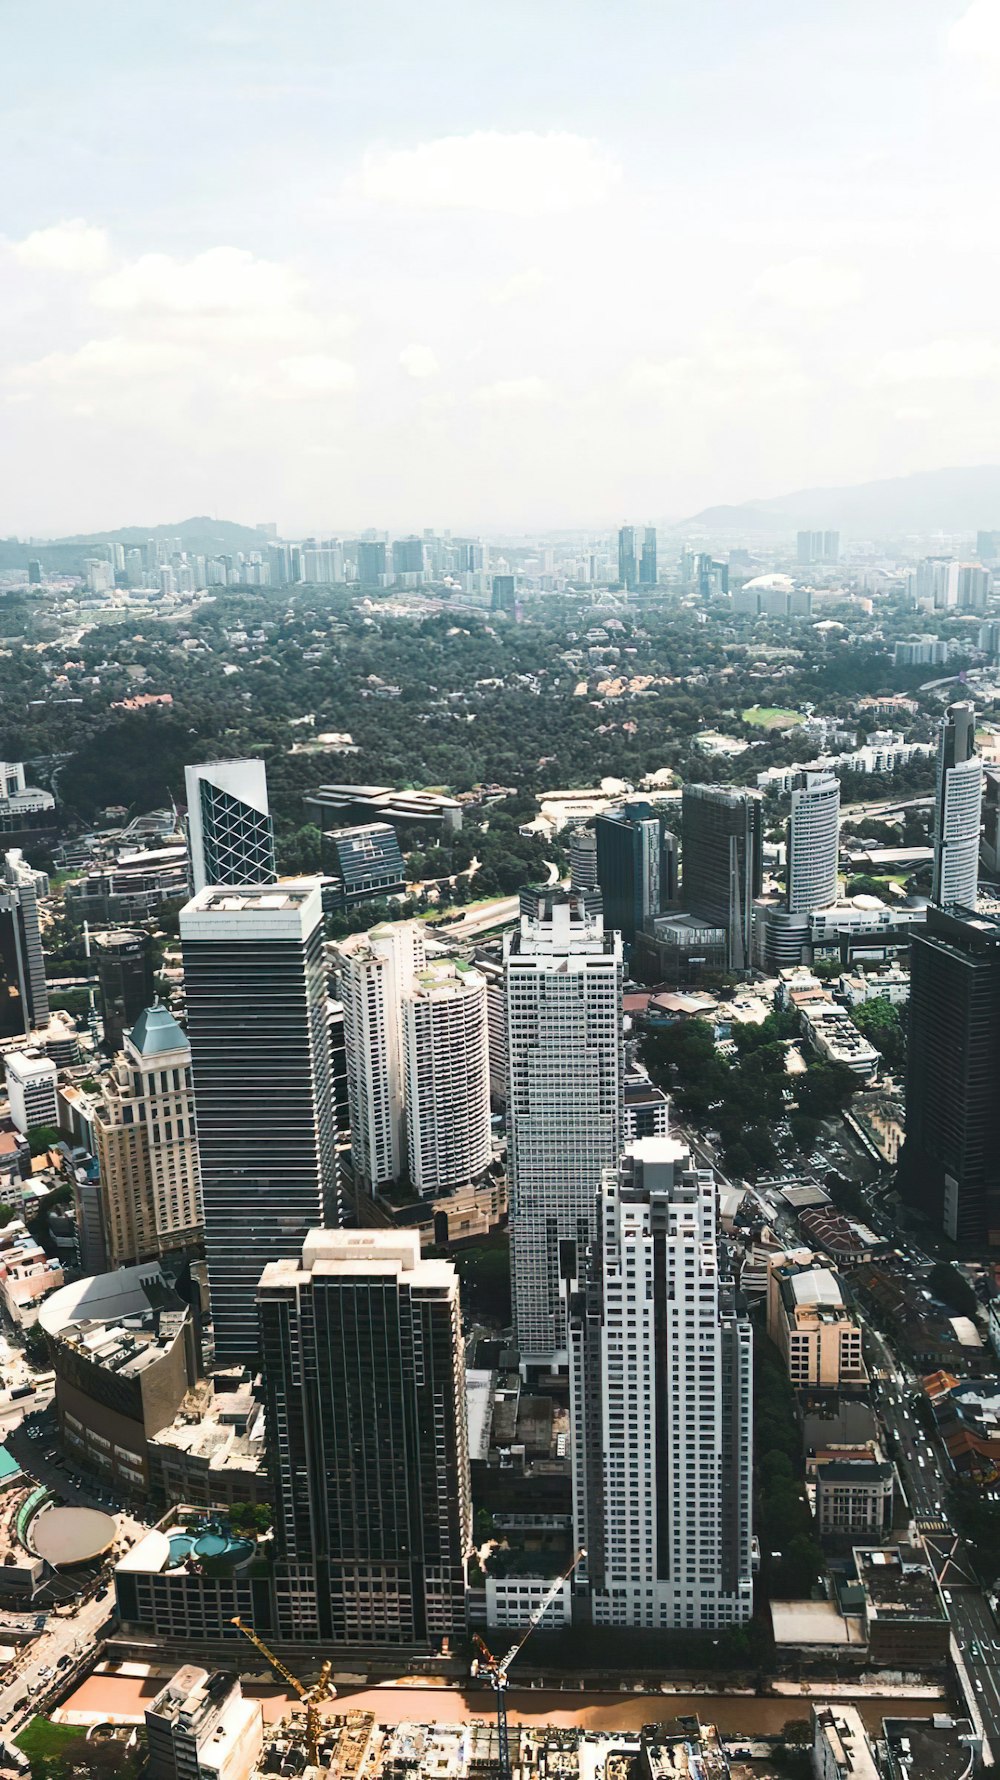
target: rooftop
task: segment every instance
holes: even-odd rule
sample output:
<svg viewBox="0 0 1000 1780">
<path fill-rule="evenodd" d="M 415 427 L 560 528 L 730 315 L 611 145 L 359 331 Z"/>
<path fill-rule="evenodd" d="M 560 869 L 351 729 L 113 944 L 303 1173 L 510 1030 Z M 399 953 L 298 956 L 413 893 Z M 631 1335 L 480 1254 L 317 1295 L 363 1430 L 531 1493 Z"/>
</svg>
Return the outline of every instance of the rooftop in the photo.
<svg viewBox="0 0 1000 1780">
<path fill-rule="evenodd" d="M 179 1050 L 187 1050 L 188 1043 L 185 1033 L 166 1007 L 156 1001 L 153 1006 L 142 1011 L 128 1035 L 131 1047 L 140 1055 L 146 1057 Z"/>
</svg>

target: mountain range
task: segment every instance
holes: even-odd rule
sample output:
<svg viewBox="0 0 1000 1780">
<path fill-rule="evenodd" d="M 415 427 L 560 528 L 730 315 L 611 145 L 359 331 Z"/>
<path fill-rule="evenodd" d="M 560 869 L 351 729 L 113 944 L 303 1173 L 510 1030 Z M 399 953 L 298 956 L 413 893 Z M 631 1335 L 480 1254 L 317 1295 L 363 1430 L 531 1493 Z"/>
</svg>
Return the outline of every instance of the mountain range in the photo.
<svg viewBox="0 0 1000 1780">
<path fill-rule="evenodd" d="M 697 530 L 709 533 L 747 533 L 759 537 L 785 535 L 800 529 L 835 529 L 854 539 L 880 538 L 947 533 L 974 533 L 980 529 L 1000 528 L 1000 465 L 946 468 L 849 486 L 808 488 L 768 499 L 751 500 L 741 504 L 712 506 L 669 528 L 676 532 Z"/>
</svg>

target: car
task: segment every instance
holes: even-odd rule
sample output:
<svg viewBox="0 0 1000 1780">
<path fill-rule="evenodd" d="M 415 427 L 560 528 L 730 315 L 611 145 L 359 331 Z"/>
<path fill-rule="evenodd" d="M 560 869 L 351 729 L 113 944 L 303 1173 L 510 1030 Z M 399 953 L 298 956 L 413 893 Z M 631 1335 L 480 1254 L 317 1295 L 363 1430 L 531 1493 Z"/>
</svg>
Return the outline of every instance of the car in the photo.
<svg viewBox="0 0 1000 1780">
<path fill-rule="evenodd" d="M 945 1589 L 942 1592 L 945 1603 L 950 1606 L 952 1603 L 952 1596 L 949 1590 Z"/>
<path fill-rule="evenodd" d="M 97 1600 L 102 1600 L 107 1597 L 109 1590 L 107 1585 L 102 1585 L 102 1587 L 95 1591 L 95 1596 L 93 1597 Z"/>
<path fill-rule="evenodd" d="M 977 1692 L 982 1695 L 984 1693 L 984 1689 L 982 1681 L 978 1677 L 974 1679 L 974 1685 Z"/>
</svg>

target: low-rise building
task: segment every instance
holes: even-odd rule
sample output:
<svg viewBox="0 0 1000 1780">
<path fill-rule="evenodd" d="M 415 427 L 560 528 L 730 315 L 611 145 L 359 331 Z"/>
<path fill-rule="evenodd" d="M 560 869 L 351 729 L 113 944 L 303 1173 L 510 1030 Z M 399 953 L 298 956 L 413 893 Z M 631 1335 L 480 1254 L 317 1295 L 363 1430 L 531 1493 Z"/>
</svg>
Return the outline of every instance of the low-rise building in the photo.
<svg viewBox="0 0 1000 1780">
<path fill-rule="evenodd" d="M 861 1714 L 855 1706 L 839 1703 L 835 1705 L 818 1705 L 812 1709 L 813 1763 L 816 1780 L 882 1780 Z"/>
<path fill-rule="evenodd" d="M 176 1507 L 118 1560 L 114 1574 L 116 1604 L 123 1636 L 232 1647 L 236 1664 L 243 1662 L 243 1641 L 232 1620 L 238 1616 L 266 1638 L 273 1635 L 274 1621 L 270 1567 L 254 1540 L 237 1535 L 225 1520 L 189 1505 Z"/>
<path fill-rule="evenodd" d="M 57 1074 L 56 1064 L 42 1052 L 20 1051 L 6 1055 L 4 1062 L 10 1115 L 16 1129 L 23 1134 L 42 1127 L 58 1127 Z"/>
<path fill-rule="evenodd" d="M 842 1065 L 866 1081 L 877 1072 L 880 1060 L 879 1053 L 863 1036 L 845 1010 L 834 1003 L 817 1001 L 799 1009 L 803 1034 L 816 1056 L 829 1063 Z"/>
<path fill-rule="evenodd" d="M 150 1493 L 157 1501 L 203 1507 L 230 1507 L 238 1503 L 263 1504 L 271 1499 L 271 1487 L 265 1461 L 264 1415 L 248 1377 L 230 1373 L 216 1373 L 211 1380 L 199 1379 L 187 1392 L 172 1422 L 148 1438 Z"/>
<path fill-rule="evenodd" d="M 149 1780 L 250 1780 L 263 1745 L 263 1718 L 261 1702 L 244 1698 L 238 1675 L 225 1671 L 209 1672 L 192 1664 L 178 1670 L 145 1711 Z"/>
<path fill-rule="evenodd" d="M 951 1626 L 925 1553 L 907 1544 L 894 1547 L 856 1547 L 853 1554 L 857 1576 L 863 1592 L 863 1607 L 871 1666 L 901 1670 L 920 1670 L 943 1666 L 949 1658 Z"/>
<path fill-rule="evenodd" d="M 847 1305 L 842 1283 L 831 1269 L 815 1264 L 815 1256 L 804 1262 L 797 1254 L 771 1262 L 768 1295 L 768 1334 L 783 1356 L 793 1388 L 800 1390 L 812 1388 L 838 1389 L 863 1387 L 868 1381 L 862 1355 L 862 1334 L 860 1324 Z"/>
<path fill-rule="evenodd" d="M 848 1457 L 819 1460 L 814 1467 L 815 1487 L 815 1521 L 821 1537 L 854 1541 L 860 1538 L 878 1541 L 888 1536 L 892 1526 L 893 1494 L 893 1466 L 886 1461 L 867 1457 Z"/>
</svg>

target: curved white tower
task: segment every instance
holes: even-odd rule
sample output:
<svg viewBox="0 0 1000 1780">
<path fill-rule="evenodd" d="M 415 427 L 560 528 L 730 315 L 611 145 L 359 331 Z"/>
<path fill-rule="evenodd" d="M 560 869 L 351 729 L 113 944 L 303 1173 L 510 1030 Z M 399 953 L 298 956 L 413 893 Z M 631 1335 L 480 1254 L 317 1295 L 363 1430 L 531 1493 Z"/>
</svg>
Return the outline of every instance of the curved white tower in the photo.
<svg viewBox="0 0 1000 1780">
<path fill-rule="evenodd" d="M 975 714 L 972 704 L 957 703 L 949 707 L 941 734 L 938 765 L 932 900 L 944 907 L 957 905 L 975 910 L 977 898 L 983 767 L 981 757 L 975 750 Z"/>
<path fill-rule="evenodd" d="M 788 852 L 788 907 L 791 914 L 803 914 L 833 905 L 837 901 L 840 798 L 840 784 L 835 775 L 823 772 L 804 772 L 801 784 L 792 789 Z"/>
</svg>

